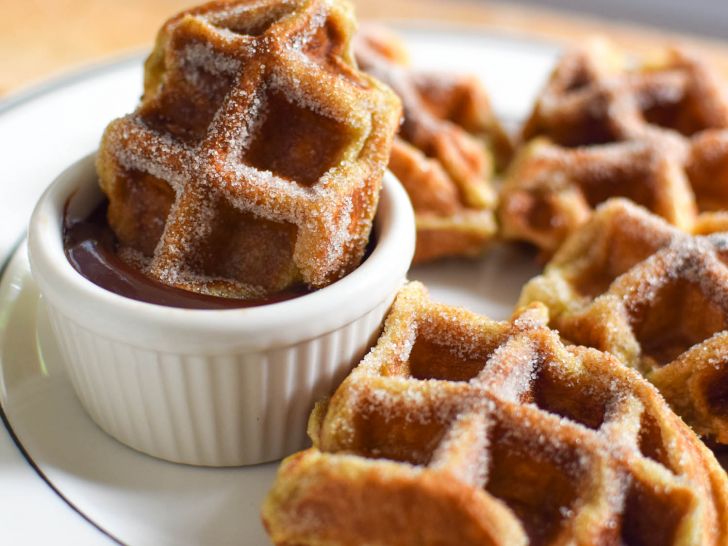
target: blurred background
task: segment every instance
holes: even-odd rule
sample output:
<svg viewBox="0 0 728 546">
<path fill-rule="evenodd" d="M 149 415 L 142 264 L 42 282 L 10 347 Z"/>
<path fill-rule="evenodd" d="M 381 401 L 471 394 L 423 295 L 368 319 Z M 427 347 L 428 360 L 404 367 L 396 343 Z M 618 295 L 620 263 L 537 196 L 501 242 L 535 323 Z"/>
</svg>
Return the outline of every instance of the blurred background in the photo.
<svg viewBox="0 0 728 546">
<path fill-rule="evenodd" d="M 456 24 L 474 26 L 493 32 L 517 33 L 564 43 L 575 42 L 592 33 L 605 33 L 638 52 L 669 40 L 679 40 L 700 49 L 720 65 L 728 67 L 728 31 L 728 0 L 521 0 L 501 3 L 482 0 L 354 0 L 360 18 L 396 20 L 408 24 Z M 0 98 L 67 70 L 150 47 L 157 29 L 165 18 L 183 8 L 201 2 L 194 0 L 0 0 Z"/>
<path fill-rule="evenodd" d="M 539 7 L 547 7 L 629 22 L 657 26 L 678 31 L 719 38 L 728 39 L 728 2 L 724 0 L 518 0 L 517 3 L 533 5 Z"/>
</svg>

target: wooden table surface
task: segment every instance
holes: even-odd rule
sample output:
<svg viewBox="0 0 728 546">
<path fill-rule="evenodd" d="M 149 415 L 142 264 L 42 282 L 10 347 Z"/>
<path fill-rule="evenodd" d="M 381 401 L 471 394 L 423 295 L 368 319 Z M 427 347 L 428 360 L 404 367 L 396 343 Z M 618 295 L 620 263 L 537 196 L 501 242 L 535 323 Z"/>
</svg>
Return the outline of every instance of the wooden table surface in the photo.
<svg viewBox="0 0 728 546">
<path fill-rule="evenodd" d="M 201 2 L 185 0 L 0 0 L 0 11 L 4 16 L 0 20 L 0 96 L 19 91 L 26 87 L 67 70 L 150 46 L 157 29 L 167 17 L 183 8 Z M 625 47 L 638 52 L 649 50 L 669 42 L 684 43 L 699 51 L 728 74 L 728 42 L 704 40 L 698 37 L 670 34 L 659 30 L 554 12 L 529 6 L 525 7 L 474 0 L 354 0 L 360 19 L 373 19 L 418 21 L 427 20 L 549 39 L 562 43 L 576 43 L 595 33 L 609 36 Z"/>
</svg>

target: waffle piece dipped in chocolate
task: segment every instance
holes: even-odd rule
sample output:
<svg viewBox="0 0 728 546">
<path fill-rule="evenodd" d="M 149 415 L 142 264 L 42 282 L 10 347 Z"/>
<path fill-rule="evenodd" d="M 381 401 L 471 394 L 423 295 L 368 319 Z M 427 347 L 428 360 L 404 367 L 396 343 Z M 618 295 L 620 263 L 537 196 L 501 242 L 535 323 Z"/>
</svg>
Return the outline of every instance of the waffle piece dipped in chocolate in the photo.
<svg viewBox="0 0 728 546">
<path fill-rule="evenodd" d="M 367 244 L 384 171 L 400 114 L 400 102 L 390 90 L 356 68 L 350 42 L 354 29 L 352 7 L 344 0 L 272 0 L 213 2 L 177 15 L 162 26 L 155 48 L 146 63 L 144 96 L 136 112 L 112 122 L 105 132 L 97 163 L 101 186 L 109 199 L 108 220 L 123 247 L 122 254 L 140 263 L 147 274 L 163 283 L 198 292 L 242 298 L 274 292 L 298 283 L 320 288 L 357 267 Z"/>
<path fill-rule="evenodd" d="M 382 27 L 365 27 L 357 37 L 355 51 L 361 68 L 389 85 L 402 98 L 405 119 L 393 146 L 389 167 L 402 183 L 410 196 L 415 210 L 417 226 L 417 242 L 414 262 L 421 262 L 447 256 L 480 254 L 493 238 L 496 228 L 494 219 L 495 193 L 491 183 L 494 167 L 504 167 L 512 151 L 510 139 L 496 119 L 483 86 L 475 76 L 420 72 L 410 68 L 405 46 L 397 36 Z"/>
<path fill-rule="evenodd" d="M 714 211 L 728 209 L 728 102 L 725 83 L 703 63 L 681 50 L 669 48 L 658 58 L 639 66 L 630 66 L 616 49 L 602 41 L 593 41 L 586 47 L 566 53 L 558 64 L 539 98 L 522 134 L 524 144 L 506 178 L 498 212 L 504 238 L 533 242 L 547 255 L 552 254 L 566 237 L 590 216 L 595 206 L 610 197 L 625 197 L 649 209 L 682 229 L 693 230 L 701 223 L 715 221 Z M 706 211 L 712 214 L 705 221 L 697 215 Z M 725 222 L 723 213 L 718 213 L 718 219 Z"/>
<path fill-rule="evenodd" d="M 315 446 L 284 460 L 263 508 L 264 522 L 275 544 L 326 545 L 361 544 L 396 546 L 428 544 L 451 545 L 477 544 L 502 546 L 576 544 L 719 545 L 728 532 L 728 487 L 725 475 L 712 454 L 670 409 L 652 386 L 608 354 L 591 349 L 563 346 L 556 332 L 546 328 L 547 310 L 540 304 L 520 309 L 509 322 L 496 322 L 464 310 L 431 303 L 422 284 L 411 283 L 399 293 L 377 345 L 341 385 L 329 402 L 316 406 L 308 427 Z"/>
<path fill-rule="evenodd" d="M 613 353 L 624 363 L 638 370 L 655 384 L 676 412 L 700 434 L 720 443 L 728 443 L 728 233 L 719 233 L 708 236 L 694 236 L 684 233 L 627 200 L 613 199 L 598 208 L 590 221 L 566 241 L 539 277 L 532 279 L 522 290 L 520 305 L 539 300 L 549 306 L 551 323 L 567 340 Z"/>
</svg>

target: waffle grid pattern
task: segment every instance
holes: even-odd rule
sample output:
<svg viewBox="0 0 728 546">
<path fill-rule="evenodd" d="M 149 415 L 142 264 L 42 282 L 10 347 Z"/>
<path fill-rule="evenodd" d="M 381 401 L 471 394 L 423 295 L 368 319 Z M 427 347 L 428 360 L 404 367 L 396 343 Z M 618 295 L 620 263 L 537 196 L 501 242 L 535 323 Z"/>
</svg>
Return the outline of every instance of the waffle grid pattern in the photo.
<svg viewBox="0 0 728 546">
<path fill-rule="evenodd" d="M 555 68 L 522 132 L 523 146 L 506 177 L 498 213 L 504 238 L 532 242 L 547 255 L 552 255 L 568 235 L 587 220 L 596 206 L 610 197 L 626 197 L 656 213 L 681 229 L 701 232 L 725 225 L 728 206 L 728 104 L 728 97 L 718 76 L 700 61 L 680 49 L 665 50 L 660 57 L 637 66 L 627 60 L 607 42 L 596 41 L 565 54 Z"/>
<path fill-rule="evenodd" d="M 567 544 L 718 544 L 726 530 L 724 515 L 726 495 L 719 466 L 693 434 L 673 415 L 652 387 L 607 355 L 590 349 L 565 347 L 546 325 L 547 315 L 541 304 L 524 308 L 509 322 L 495 322 L 463 310 L 430 303 L 422 286 L 413 282 L 400 292 L 378 343 L 327 403 L 316 408 L 308 426 L 315 447 L 286 459 L 263 510 L 264 520 L 276 544 Z"/>
<path fill-rule="evenodd" d="M 697 432 L 724 443 L 728 441 L 728 420 L 726 416 L 725 396 L 728 391 L 728 354 L 725 349 L 728 332 L 728 236 L 724 233 L 698 237 L 683 233 L 626 200 L 611 200 L 601 206 L 580 232 L 570 237 L 546 268 L 544 274 L 530 281 L 524 288 L 519 303 L 523 305 L 533 301 L 542 301 L 550 308 L 551 325 L 570 341 L 610 352 L 623 362 L 645 374 L 659 389 L 673 407 Z"/>
<path fill-rule="evenodd" d="M 364 252 L 391 141 L 399 114 L 395 95 L 356 69 L 348 44 L 354 27 L 350 5 L 334 0 L 279 1 L 215 3 L 176 16 L 164 26 L 146 66 L 145 96 L 137 112 L 113 122 L 106 131 L 99 159 L 100 183 L 110 198 L 109 221 L 123 243 L 152 256 L 146 271 L 163 282 L 202 292 L 230 292 L 244 296 L 284 287 L 298 280 L 319 287 L 355 268 Z M 149 204 L 161 192 L 163 204 L 136 211 L 142 193 Z"/>
</svg>

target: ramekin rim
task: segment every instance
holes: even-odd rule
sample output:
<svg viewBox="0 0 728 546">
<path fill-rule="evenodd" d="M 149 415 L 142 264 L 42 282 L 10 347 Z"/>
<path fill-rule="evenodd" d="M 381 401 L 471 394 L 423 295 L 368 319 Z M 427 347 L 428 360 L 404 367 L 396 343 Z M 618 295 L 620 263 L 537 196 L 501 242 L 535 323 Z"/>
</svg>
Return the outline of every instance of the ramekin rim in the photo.
<svg viewBox="0 0 728 546">
<path fill-rule="evenodd" d="M 387 170 L 383 178 L 378 213 L 386 215 L 377 217 L 378 236 L 375 248 L 365 261 L 351 273 L 328 286 L 303 296 L 282 302 L 250 308 L 210 310 L 176 308 L 135 300 L 104 289 L 84 277 L 72 267 L 65 254 L 62 239 L 63 209 L 68 198 L 82 184 L 91 182 L 82 178 L 93 178 L 83 170 L 91 168 L 95 155 L 94 151 L 71 164 L 52 182 L 40 198 L 32 214 L 28 234 L 29 256 L 34 277 L 52 304 L 67 311 L 70 303 L 82 297 L 89 311 L 106 309 L 113 311 L 116 321 L 131 320 L 139 321 L 139 327 L 148 326 L 176 327 L 203 332 L 239 331 L 243 328 L 248 334 L 296 325 L 333 311 L 341 313 L 340 322 L 344 324 L 361 316 L 391 295 L 390 285 L 401 282 L 409 267 L 414 250 L 414 215 L 408 196 L 394 175 Z M 360 297 L 360 305 L 351 305 L 353 297 Z M 61 286 L 56 289 L 50 287 L 53 282 Z M 64 290 L 64 297 L 57 293 Z"/>
</svg>

